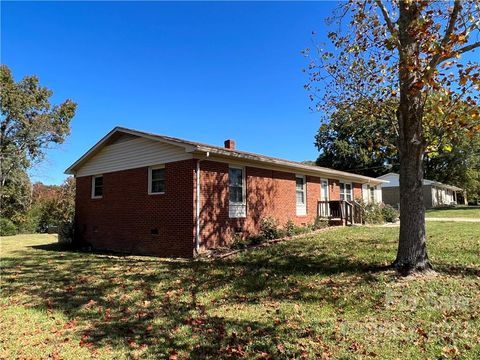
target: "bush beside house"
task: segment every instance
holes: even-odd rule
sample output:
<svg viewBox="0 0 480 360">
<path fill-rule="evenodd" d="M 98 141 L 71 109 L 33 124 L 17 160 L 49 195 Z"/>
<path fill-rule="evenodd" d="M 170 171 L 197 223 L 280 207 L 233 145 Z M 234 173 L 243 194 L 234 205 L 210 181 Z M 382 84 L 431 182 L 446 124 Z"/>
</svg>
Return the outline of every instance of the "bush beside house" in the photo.
<svg viewBox="0 0 480 360">
<path fill-rule="evenodd" d="M 397 221 L 399 217 L 399 211 L 392 207 L 392 206 L 381 203 L 372 203 L 366 204 L 360 200 L 362 212 L 362 217 L 365 224 L 382 224 L 386 222 L 392 223 Z"/>
<path fill-rule="evenodd" d="M 258 245 L 268 240 L 272 240 L 304 234 L 317 230 L 325 228 L 328 226 L 328 220 L 317 217 L 313 223 L 300 226 L 296 225 L 292 220 L 288 220 L 282 228 L 274 217 L 268 217 L 261 220 L 260 227 L 260 234 L 244 238 L 240 237 L 234 240 L 231 247 L 237 249 L 245 248 L 249 246 Z"/>
</svg>

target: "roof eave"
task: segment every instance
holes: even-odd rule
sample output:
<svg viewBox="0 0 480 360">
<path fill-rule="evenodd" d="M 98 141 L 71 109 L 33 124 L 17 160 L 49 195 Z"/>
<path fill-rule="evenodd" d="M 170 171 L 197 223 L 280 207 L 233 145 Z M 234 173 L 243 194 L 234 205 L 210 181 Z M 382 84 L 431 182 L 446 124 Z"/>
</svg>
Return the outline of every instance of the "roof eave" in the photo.
<svg viewBox="0 0 480 360">
<path fill-rule="evenodd" d="M 361 183 L 368 183 L 376 185 L 383 183 L 387 183 L 390 181 L 374 178 L 333 169 L 302 164 L 280 159 L 264 159 L 255 155 L 243 154 L 236 152 L 203 146 L 197 146 L 195 152 L 204 154 L 209 153 L 218 155 L 229 158 L 233 158 L 242 161 L 250 161 L 256 163 L 261 163 L 280 167 L 292 170 L 291 169 L 313 173 L 320 176 L 331 176 L 335 178 L 354 180 L 356 180 Z"/>
</svg>

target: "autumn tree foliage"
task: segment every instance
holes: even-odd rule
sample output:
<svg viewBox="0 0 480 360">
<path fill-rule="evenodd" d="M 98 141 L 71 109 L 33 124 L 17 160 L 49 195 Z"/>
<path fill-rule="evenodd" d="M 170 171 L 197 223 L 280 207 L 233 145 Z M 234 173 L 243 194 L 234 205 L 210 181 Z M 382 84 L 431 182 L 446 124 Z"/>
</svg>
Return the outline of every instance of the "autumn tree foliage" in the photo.
<svg viewBox="0 0 480 360">
<path fill-rule="evenodd" d="M 75 177 L 69 177 L 60 185 L 47 185 L 40 183 L 35 183 L 33 186 L 32 205 L 32 211 L 37 218 L 37 232 L 48 232 L 51 227 L 58 227 L 65 223 L 72 223 L 74 218 L 75 198 Z"/>
<path fill-rule="evenodd" d="M 479 100 L 480 80 L 480 68 L 477 58 L 471 54 L 480 46 L 480 4 L 479 0 L 429 1 L 414 1 L 350 0 L 341 4 L 328 20 L 332 30 L 328 35 L 330 44 L 320 44 L 305 52 L 311 59 L 308 69 L 310 81 L 307 85 L 315 109 L 323 113 L 326 120 L 337 111 L 361 104 L 364 113 L 376 113 L 381 102 L 397 101 L 394 124 L 398 128 L 397 145 L 399 161 L 401 219 L 398 252 L 392 266 L 405 273 L 430 269 L 425 236 L 425 223 L 422 184 L 425 157 L 437 136 L 427 137 L 423 128 L 428 118 L 426 105 L 434 94 L 439 94 L 451 105 L 461 102 L 472 109 L 470 116 L 478 121 L 479 115 L 476 106 Z M 462 126 L 453 112 L 447 111 L 440 117 L 434 120 L 443 122 L 445 138 L 451 134 L 449 126 Z M 473 135 L 480 130 L 478 122 L 464 130 Z"/>
<path fill-rule="evenodd" d="M 73 101 L 68 99 L 57 105 L 51 103 L 52 90 L 42 86 L 37 76 L 27 76 L 16 82 L 11 71 L 6 65 L 0 65 L 0 109 L 1 113 L 0 122 L 0 198 L 2 195 L 3 189 L 8 179 L 15 181 L 14 176 L 17 171 L 26 171 L 37 162 L 43 159 L 46 149 L 53 145 L 62 143 L 70 131 L 70 123 L 75 114 L 76 105 Z"/>
<path fill-rule="evenodd" d="M 53 92 L 49 89 L 41 85 L 37 76 L 26 76 L 19 81 L 15 80 L 9 67 L 5 65 L 0 65 L 0 211 L 0 218 L 4 217 L 15 224 L 19 231 L 34 231 L 37 226 L 34 222 L 35 217 L 30 213 L 31 207 L 32 187 L 27 172 L 30 168 L 43 159 L 46 150 L 53 145 L 62 143 L 70 132 L 70 123 L 75 114 L 76 105 L 71 99 L 59 104 L 52 104 L 51 99 Z"/>
<path fill-rule="evenodd" d="M 339 170 L 349 171 L 368 176 L 377 177 L 386 173 L 399 171 L 399 163 L 397 147 L 398 139 L 398 128 L 396 120 L 397 99 L 393 98 L 376 104 L 377 108 L 375 112 L 365 112 L 365 106 L 361 103 L 353 107 L 349 106 L 338 110 L 332 114 L 329 120 L 321 125 L 315 137 L 315 142 L 320 154 L 315 164 L 321 166 L 329 166 Z M 480 197 L 480 132 L 474 130 L 480 120 L 471 114 L 475 112 L 475 108 L 460 101 L 451 105 L 449 97 L 439 94 L 432 94 L 425 105 L 425 117 L 423 123 L 423 129 L 428 146 L 424 158 L 424 176 L 429 179 L 458 186 L 465 190 L 469 200 L 474 201 Z M 450 113 L 448 124 L 443 119 L 446 112 Z M 476 110 L 480 112 L 478 105 Z"/>
</svg>

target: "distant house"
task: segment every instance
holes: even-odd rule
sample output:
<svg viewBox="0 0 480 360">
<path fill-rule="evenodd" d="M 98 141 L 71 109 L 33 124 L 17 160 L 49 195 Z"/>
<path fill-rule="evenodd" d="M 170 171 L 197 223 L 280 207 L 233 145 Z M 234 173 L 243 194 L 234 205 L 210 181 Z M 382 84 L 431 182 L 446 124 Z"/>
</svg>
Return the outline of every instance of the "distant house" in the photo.
<svg viewBox="0 0 480 360">
<path fill-rule="evenodd" d="M 461 188 L 454 186 L 445 184 L 435 181 L 424 179 L 423 182 L 423 192 L 425 208 L 430 208 L 449 205 L 457 204 L 457 192 L 463 192 Z M 398 208 L 400 201 L 399 174 L 395 173 L 389 173 L 377 178 L 379 179 L 386 180 L 389 182 L 381 184 L 383 202 Z"/>
<path fill-rule="evenodd" d="M 236 150 L 234 140 L 227 140 L 224 147 L 213 146 L 124 128 L 116 127 L 65 171 L 76 176 L 76 195 L 75 242 L 91 244 L 94 248 L 161 256 L 191 257 L 197 252 L 231 243 L 237 237 L 258 234 L 261 218 L 274 217 L 282 227 L 289 219 L 297 224 L 312 223 L 319 214 L 331 217 L 330 209 L 320 206 L 319 201 L 323 204 L 351 205 L 354 199 L 362 198 L 368 201 L 381 202 L 381 180 L 322 167 L 313 166 Z"/>
</svg>

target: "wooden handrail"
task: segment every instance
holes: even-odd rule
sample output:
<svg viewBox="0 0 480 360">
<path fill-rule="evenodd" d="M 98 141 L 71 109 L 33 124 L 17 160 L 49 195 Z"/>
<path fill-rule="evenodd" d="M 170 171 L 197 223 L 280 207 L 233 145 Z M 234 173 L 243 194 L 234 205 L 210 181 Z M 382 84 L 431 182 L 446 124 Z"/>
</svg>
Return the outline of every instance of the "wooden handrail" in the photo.
<svg viewBox="0 0 480 360">
<path fill-rule="evenodd" d="M 331 219 L 345 220 L 346 224 L 356 224 L 354 223 L 362 224 L 362 219 L 361 206 L 358 202 L 354 201 L 338 200 L 321 200 L 317 202 L 317 214 L 319 217 Z"/>
<path fill-rule="evenodd" d="M 352 224 L 354 223 L 354 215 L 353 217 L 354 208 L 352 203 L 348 201 L 346 201 L 344 202 L 345 206 L 345 217 L 347 224 L 349 221 L 351 225 Z"/>
</svg>

